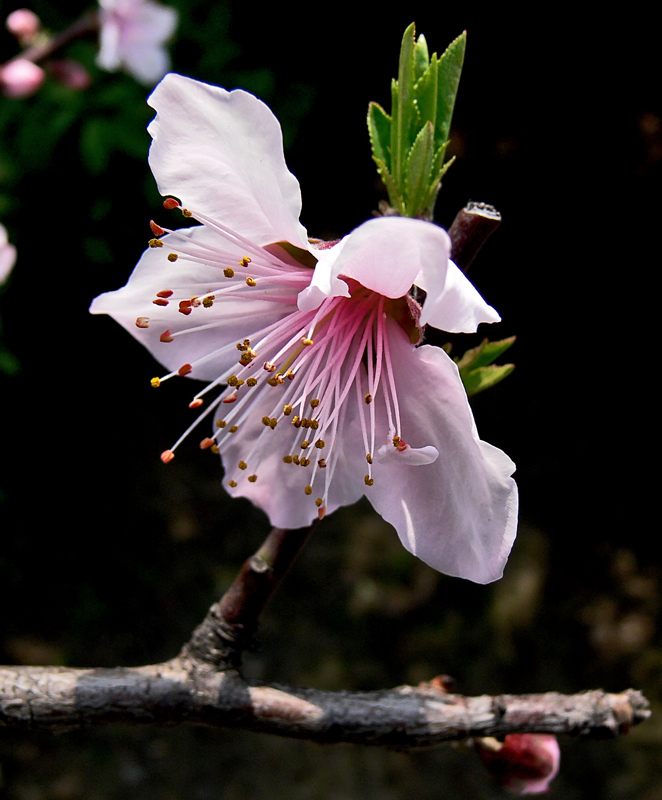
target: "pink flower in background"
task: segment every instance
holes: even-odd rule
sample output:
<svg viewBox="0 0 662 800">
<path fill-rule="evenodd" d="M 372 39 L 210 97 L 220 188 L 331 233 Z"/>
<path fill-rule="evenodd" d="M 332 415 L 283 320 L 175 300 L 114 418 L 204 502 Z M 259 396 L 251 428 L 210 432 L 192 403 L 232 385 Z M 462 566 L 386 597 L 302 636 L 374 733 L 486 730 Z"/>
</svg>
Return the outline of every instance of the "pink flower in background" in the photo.
<svg viewBox="0 0 662 800">
<path fill-rule="evenodd" d="M 265 104 L 246 92 L 224 90 L 173 74 L 166 76 L 148 101 L 158 114 L 149 129 L 153 139 L 149 161 L 162 194 L 182 198 L 165 200 L 165 208 L 181 208 L 185 218 L 202 224 L 173 231 L 152 223 L 155 236 L 123 289 L 96 297 L 90 311 L 110 314 L 147 347 L 169 372 L 152 383 L 186 375 L 209 382 L 192 400 L 193 409 L 212 397 L 204 412 L 162 459 L 171 461 L 175 449 L 201 419 L 214 413 L 213 431 L 200 444 L 221 453 L 230 494 L 247 497 L 266 512 L 275 527 L 297 528 L 365 494 L 378 512 L 395 527 L 405 547 L 439 571 L 483 583 L 499 579 L 516 533 L 517 499 L 513 462 L 501 451 L 479 439 L 457 367 L 441 348 L 417 344 L 425 324 L 453 332 L 475 331 L 479 323 L 500 319 L 449 258 L 450 238 L 441 228 L 421 220 L 387 216 L 367 221 L 335 244 L 310 240 L 299 220 L 301 199 L 298 181 L 286 168 L 279 123 Z M 415 284 L 427 293 L 423 309 L 408 295 Z"/>
<path fill-rule="evenodd" d="M 477 739 L 475 743 L 478 752 L 488 770 L 500 785 L 518 794 L 538 794 L 548 792 L 550 784 L 559 771 L 560 761 L 560 751 L 557 739 L 553 734 L 508 734 L 502 743 L 493 738 Z"/>
<path fill-rule="evenodd" d="M 6 29 L 13 35 L 24 45 L 28 45 L 41 30 L 41 24 L 40 20 L 34 12 L 28 9 L 17 9 L 9 14 L 6 20 Z"/>
<path fill-rule="evenodd" d="M 4 226 L 0 225 L 0 286 L 6 281 L 13 268 L 16 258 L 16 250 L 14 246 L 8 243 L 7 233 Z"/>
<path fill-rule="evenodd" d="M 147 85 L 154 85 L 169 69 L 169 56 L 164 44 L 172 37 L 177 25 L 177 13 L 174 9 L 146 0 L 99 0 L 100 10 L 100 50 L 97 57 L 97 64 L 105 70 L 114 71 L 123 67 L 139 81 Z"/>
<path fill-rule="evenodd" d="M 43 69 L 27 59 L 17 58 L 0 67 L 0 88 L 5 96 L 16 99 L 28 97 L 35 93 L 40 87 L 45 79 L 45 74 Z"/>
</svg>

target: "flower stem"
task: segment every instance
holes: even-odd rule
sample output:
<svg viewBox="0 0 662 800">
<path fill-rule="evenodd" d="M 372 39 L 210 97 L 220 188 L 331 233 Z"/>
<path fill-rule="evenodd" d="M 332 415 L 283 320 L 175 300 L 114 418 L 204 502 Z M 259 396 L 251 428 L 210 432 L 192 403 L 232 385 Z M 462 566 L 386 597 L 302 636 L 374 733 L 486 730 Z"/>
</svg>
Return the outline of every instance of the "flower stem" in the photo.
<svg viewBox="0 0 662 800">
<path fill-rule="evenodd" d="M 307 528 L 292 530 L 274 528 L 256 553 L 244 562 L 236 578 L 220 600 L 211 607 L 205 619 L 196 629 L 181 653 L 181 657 L 204 662 L 220 669 L 231 669 L 239 666 L 242 652 L 249 643 L 258 623 L 260 615 L 280 582 L 292 564 L 317 525 L 317 520 Z"/>
</svg>

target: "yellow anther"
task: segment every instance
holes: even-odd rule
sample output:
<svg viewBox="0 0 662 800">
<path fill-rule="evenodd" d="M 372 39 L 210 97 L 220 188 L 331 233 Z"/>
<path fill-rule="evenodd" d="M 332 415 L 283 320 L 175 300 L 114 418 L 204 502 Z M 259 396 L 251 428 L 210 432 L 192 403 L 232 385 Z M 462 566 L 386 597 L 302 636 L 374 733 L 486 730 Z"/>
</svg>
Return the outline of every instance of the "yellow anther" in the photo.
<svg viewBox="0 0 662 800">
<path fill-rule="evenodd" d="M 297 454 L 293 454 L 291 458 L 292 458 L 292 462 L 297 465 L 299 465 L 300 461 L 299 457 Z"/>
<path fill-rule="evenodd" d="M 320 400 L 316 398 L 310 401 L 310 406 L 313 408 L 315 408 L 319 406 L 320 402 Z"/>
<path fill-rule="evenodd" d="M 282 459 L 284 463 L 288 464 L 292 463 L 293 458 L 291 455 L 287 455 L 282 458 Z"/>
<path fill-rule="evenodd" d="M 177 261 L 178 258 L 178 254 L 174 253 L 169 253 L 167 257 L 167 258 L 169 262 L 173 262 Z"/>
<path fill-rule="evenodd" d="M 269 425 L 272 430 L 277 426 L 277 419 L 275 418 L 271 418 L 269 421 Z"/>
<path fill-rule="evenodd" d="M 136 318 L 136 325 L 138 328 L 145 329 L 149 327 L 149 317 L 143 316 Z"/>
<path fill-rule="evenodd" d="M 189 218 L 193 216 L 192 212 L 189 210 L 185 208 L 183 208 L 182 211 L 182 215 L 187 218 Z"/>
<path fill-rule="evenodd" d="M 206 297 L 202 300 L 203 307 L 208 308 L 212 307 L 213 304 L 215 299 L 215 296 L 211 295 Z"/>
<path fill-rule="evenodd" d="M 309 466 L 310 464 L 310 459 L 306 458 L 307 457 L 302 457 L 300 460 L 300 466 L 305 467 Z"/>
<path fill-rule="evenodd" d="M 302 338 L 301 343 L 305 346 L 312 346 L 315 342 L 311 339 L 307 338 Z"/>
<path fill-rule="evenodd" d="M 150 382 L 152 387 L 156 388 L 160 387 L 161 381 L 159 377 L 153 377 Z"/>
<path fill-rule="evenodd" d="M 315 443 L 315 447 L 319 449 L 323 449 L 325 446 L 325 441 L 322 439 L 318 439 Z"/>
<path fill-rule="evenodd" d="M 240 343 L 240 342 L 236 344 L 237 349 L 242 352 L 246 350 L 247 349 L 247 345 L 244 343 Z"/>
<path fill-rule="evenodd" d="M 238 381 L 239 379 L 235 376 L 237 375 L 232 375 L 228 377 L 227 381 L 227 385 L 232 387 L 236 387 L 238 385 Z"/>
<path fill-rule="evenodd" d="M 248 349 L 240 355 L 240 363 L 246 365 L 250 364 L 253 359 L 254 359 L 256 355 L 252 350 Z"/>
<path fill-rule="evenodd" d="M 238 430 L 238 426 L 237 425 L 233 425 L 229 430 L 230 433 L 234 433 Z"/>
<path fill-rule="evenodd" d="M 148 243 L 150 248 L 154 248 L 163 247 L 163 242 L 160 240 L 156 238 L 151 238 Z"/>
<path fill-rule="evenodd" d="M 311 495 L 313 490 L 311 485 L 307 485 L 304 490 L 305 494 L 307 495 Z"/>
<path fill-rule="evenodd" d="M 250 287 L 255 287 L 257 284 L 256 280 L 251 277 L 247 277 L 249 278 L 246 278 L 246 284 Z"/>
<path fill-rule="evenodd" d="M 237 486 L 237 482 L 233 480 L 229 480 L 228 483 L 229 486 L 233 488 L 234 488 Z"/>
<path fill-rule="evenodd" d="M 315 501 L 315 503 L 318 508 L 322 506 L 323 504 L 323 499 L 320 497 L 318 497 Z"/>
<path fill-rule="evenodd" d="M 223 428 L 227 425 L 226 421 L 221 419 L 216 421 L 216 426 L 219 428 Z"/>
<path fill-rule="evenodd" d="M 220 451 L 217 445 L 215 444 L 213 444 L 210 449 L 210 451 L 216 455 L 220 454 Z"/>
<path fill-rule="evenodd" d="M 230 278 L 234 277 L 235 273 L 234 269 L 228 267 L 223 270 L 224 277 Z"/>
<path fill-rule="evenodd" d="M 400 444 L 401 440 L 401 438 L 399 435 L 395 435 L 392 440 L 393 445 L 396 447 Z"/>
<path fill-rule="evenodd" d="M 301 449 L 306 449 L 309 447 L 310 443 L 307 439 L 300 444 Z"/>
<path fill-rule="evenodd" d="M 319 423 L 317 419 L 310 419 L 309 422 L 310 428 L 314 430 L 317 430 L 319 426 Z"/>
<path fill-rule="evenodd" d="M 283 412 L 285 416 L 289 416 L 294 408 L 290 405 L 285 405 L 283 411 Z"/>
<path fill-rule="evenodd" d="M 301 421 L 301 424 L 305 429 L 310 428 L 310 419 L 303 417 Z"/>
<path fill-rule="evenodd" d="M 266 426 L 269 426 L 270 422 L 270 418 L 268 416 L 264 416 L 261 421 L 262 421 L 262 424 Z"/>
<path fill-rule="evenodd" d="M 364 396 L 364 400 L 365 404 L 369 404 L 372 403 L 373 399 L 373 396 L 369 393 L 368 393 Z"/>
<path fill-rule="evenodd" d="M 242 459 L 238 464 L 238 468 L 242 470 L 246 470 L 247 469 L 247 465 Z"/>
<path fill-rule="evenodd" d="M 367 474 L 364 478 L 364 481 L 367 486 L 372 486 L 374 483 L 374 479 L 373 479 L 368 475 Z"/>
<path fill-rule="evenodd" d="M 256 378 L 248 378 L 246 382 L 247 386 L 252 387 L 254 387 L 258 382 Z"/>
<path fill-rule="evenodd" d="M 245 256 L 238 262 L 241 266 L 246 267 L 250 262 L 251 264 L 251 259 L 247 256 Z"/>
<path fill-rule="evenodd" d="M 288 380 L 292 381 L 295 377 L 295 373 L 291 370 L 288 370 L 288 371 L 285 376 Z"/>
<path fill-rule="evenodd" d="M 248 477 L 248 481 L 253 483 L 257 481 L 257 474 L 253 474 L 249 476 Z"/>
<path fill-rule="evenodd" d="M 371 454 L 369 453 L 367 454 L 366 455 L 366 459 L 367 463 L 371 464 L 373 463 L 373 459 Z"/>
<path fill-rule="evenodd" d="M 293 424 L 297 428 L 301 426 L 301 421 L 299 416 L 297 415 L 296 414 L 292 420 L 292 426 Z"/>
</svg>

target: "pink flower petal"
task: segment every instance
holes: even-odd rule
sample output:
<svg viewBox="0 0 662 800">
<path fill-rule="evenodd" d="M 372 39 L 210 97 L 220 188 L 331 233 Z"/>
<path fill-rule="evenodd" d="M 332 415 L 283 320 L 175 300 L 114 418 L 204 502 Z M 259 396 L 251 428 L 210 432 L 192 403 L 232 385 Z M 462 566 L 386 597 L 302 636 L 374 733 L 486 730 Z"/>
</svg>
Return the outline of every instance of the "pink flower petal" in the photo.
<svg viewBox="0 0 662 800">
<path fill-rule="evenodd" d="M 391 354 L 401 413 L 403 438 L 414 448 L 433 446 L 440 456 L 430 464 L 412 467 L 407 462 L 397 463 L 397 453 L 387 461 L 379 460 L 374 465 L 374 484 L 366 494 L 377 512 L 394 526 L 406 548 L 434 568 L 446 574 L 469 579 L 479 583 L 487 583 L 500 578 L 516 534 L 517 514 L 517 488 L 511 476 L 516 467 L 502 451 L 478 439 L 472 414 L 455 363 L 439 348 L 428 346 L 414 348 L 398 325 L 392 322 L 389 326 Z"/>
<path fill-rule="evenodd" d="M 161 193 L 181 198 L 190 209 L 216 218 L 262 245 L 280 241 L 287 241 L 307 249 L 308 244 L 305 230 L 298 220 L 301 208 L 299 183 L 286 167 L 279 123 L 267 106 L 253 96 L 241 90 L 231 92 L 171 73 L 159 84 L 147 102 L 157 111 L 157 116 L 148 128 L 153 138 L 149 160 Z"/>
</svg>

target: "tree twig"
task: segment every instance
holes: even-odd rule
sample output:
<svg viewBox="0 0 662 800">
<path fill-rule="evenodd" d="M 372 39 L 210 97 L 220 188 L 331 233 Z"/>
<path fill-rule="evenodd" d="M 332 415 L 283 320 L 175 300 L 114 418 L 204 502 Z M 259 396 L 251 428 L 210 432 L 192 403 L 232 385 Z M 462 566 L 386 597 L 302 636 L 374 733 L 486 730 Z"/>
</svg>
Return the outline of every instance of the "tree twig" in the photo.
<svg viewBox="0 0 662 800">
<path fill-rule="evenodd" d="M 457 215 L 448 232 L 452 242 L 451 258 L 458 267 L 466 272 L 485 242 L 499 226 L 501 221 L 501 215 L 493 206 L 483 203 L 469 202 Z"/>
<path fill-rule="evenodd" d="M 620 735 L 650 716 L 647 700 L 633 689 L 614 695 L 599 690 L 573 695 L 551 694 L 466 697 L 441 691 L 432 684 L 373 692 L 334 692 L 264 685 L 248 686 L 235 670 L 221 672 L 182 657 L 169 662 L 132 669 L 103 669 L 91 670 L 48 667 L 0 667 L 0 725 L 17 728 L 61 731 L 81 726 L 115 723 L 200 724 L 247 729 L 323 743 L 338 742 L 414 748 L 470 738 L 532 732 L 600 737 Z"/>
</svg>

